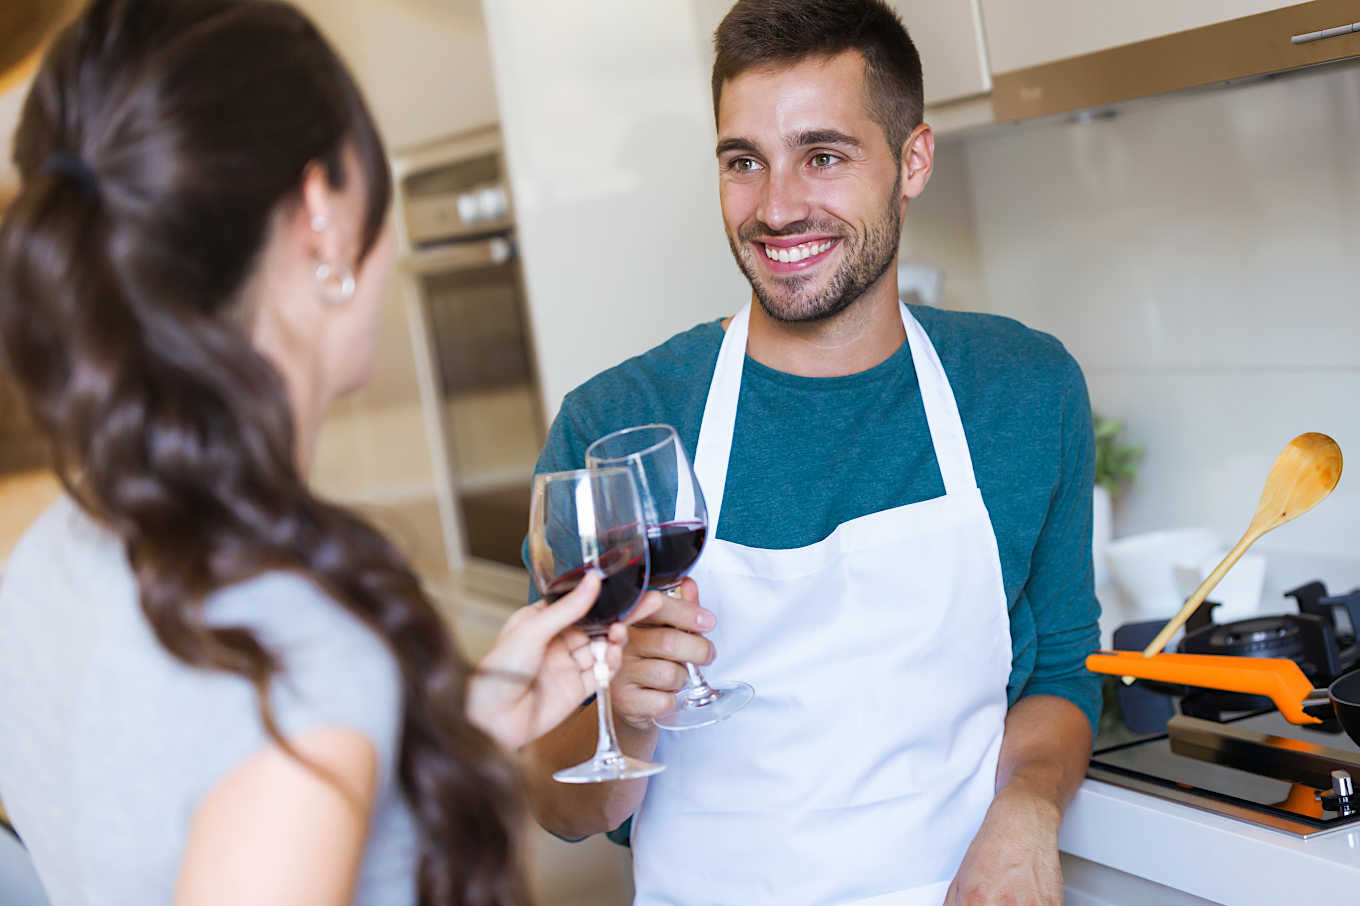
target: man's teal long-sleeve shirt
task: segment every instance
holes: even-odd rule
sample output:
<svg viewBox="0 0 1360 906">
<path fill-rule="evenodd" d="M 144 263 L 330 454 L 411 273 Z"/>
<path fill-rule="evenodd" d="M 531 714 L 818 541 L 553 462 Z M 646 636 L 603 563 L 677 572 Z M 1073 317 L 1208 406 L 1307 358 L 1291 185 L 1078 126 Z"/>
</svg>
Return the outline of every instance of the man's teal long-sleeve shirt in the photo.
<svg viewBox="0 0 1360 906">
<path fill-rule="evenodd" d="M 961 415 L 977 478 L 997 539 L 1009 613 L 1012 648 L 1008 701 L 1035 694 L 1058 695 L 1078 705 L 1095 727 L 1101 704 L 1099 679 L 1084 669 L 1084 658 L 1097 647 L 1099 606 L 1092 590 L 1091 521 L 1094 451 L 1091 409 L 1080 368 L 1057 340 L 1003 317 L 913 307 L 945 369 Z M 778 372 L 746 357 L 719 534 L 725 540 L 756 548 L 796 548 L 823 540 L 841 523 L 867 514 L 938 497 L 944 493 L 909 347 L 905 342 L 892 357 L 865 372 L 835 378 L 809 378 Z M 593 378 L 566 397 L 536 468 L 540 472 L 580 468 L 590 442 L 620 428 L 658 422 L 674 425 L 692 458 L 724 330 L 717 321 L 704 323 Z"/>
</svg>

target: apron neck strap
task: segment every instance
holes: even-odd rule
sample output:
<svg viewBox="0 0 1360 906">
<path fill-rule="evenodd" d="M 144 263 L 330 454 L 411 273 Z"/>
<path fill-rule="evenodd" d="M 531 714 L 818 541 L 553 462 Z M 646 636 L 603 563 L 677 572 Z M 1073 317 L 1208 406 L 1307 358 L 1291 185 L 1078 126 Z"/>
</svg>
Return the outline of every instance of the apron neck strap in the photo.
<svg viewBox="0 0 1360 906">
<path fill-rule="evenodd" d="M 925 331 L 904 303 L 899 303 L 938 465 L 947 495 L 969 492 L 977 487 L 970 452 L 952 388 L 934 347 Z"/>
<path fill-rule="evenodd" d="M 707 538 L 715 540 L 721 513 L 747 344 L 751 303 L 748 301 L 729 323 L 720 350 L 706 402 L 696 449 L 694 468 L 705 499 L 708 516 Z"/>
</svg>

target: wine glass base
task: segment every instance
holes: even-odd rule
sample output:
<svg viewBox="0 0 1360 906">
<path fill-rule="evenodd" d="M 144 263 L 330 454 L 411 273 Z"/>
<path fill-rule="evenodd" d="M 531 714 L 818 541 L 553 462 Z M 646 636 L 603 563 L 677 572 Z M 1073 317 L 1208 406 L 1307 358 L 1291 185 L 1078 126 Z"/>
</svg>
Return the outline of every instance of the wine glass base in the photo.
<svg viewBox="0 0 1360 906">
<path fill-rule="evenodd" d="M 643 778 L 659 773 L 665 769 L 665 765 L 641 760 L 624 755 L 608 755 L 596 757 L 575 766 L 557 771 L 553 775 L 553 779 L 561 783 L 579 784 L 614 781 Z"/>
<path fill-rule="evenodd" d="M 708 684 L 714 694 L 700 700 L 690 699 L 684 689 L 676 695 L 676 708 L 672 711 L 653 720 L 659 728 L 675 731 L 689 730 L 711 725 L 726 719 L 744 708 L 754 697 L 754 688 L 743 681 L 724 684 Z"/>
</svg>

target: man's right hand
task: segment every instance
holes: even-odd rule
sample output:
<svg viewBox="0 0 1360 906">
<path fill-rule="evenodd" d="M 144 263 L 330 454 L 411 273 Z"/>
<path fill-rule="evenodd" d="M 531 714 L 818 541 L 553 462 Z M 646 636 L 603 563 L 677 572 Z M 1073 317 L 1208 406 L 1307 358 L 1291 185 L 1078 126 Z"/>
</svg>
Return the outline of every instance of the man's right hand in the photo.
<svg viewBox="0 0 1360 906">
<path fill-rule="evenodd" d="M 675 704 L 675 693 L 684 687 L 688 679 L 685 662 L 703 665 L 711 663 L 716 653 L 714 645 L 698 633 L 710 631 L 716 623 L 715 615 L 700 606 L 696 584 L 687 578 L 676 590 L 676 595 L 662 594 L 663 606 L 655 613 L 629 628 L 628 641 L 623 653 L 623 662 L 612 683 L 613 708 L 617 718 L 638 729 L 652 729 L 652 720 L 671 711 Z"/>
</svg>

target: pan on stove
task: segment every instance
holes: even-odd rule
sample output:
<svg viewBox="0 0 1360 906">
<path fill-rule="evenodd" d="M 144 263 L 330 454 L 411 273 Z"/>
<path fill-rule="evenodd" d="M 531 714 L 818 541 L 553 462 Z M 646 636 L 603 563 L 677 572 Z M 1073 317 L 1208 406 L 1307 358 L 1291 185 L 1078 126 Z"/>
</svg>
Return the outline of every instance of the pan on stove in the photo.
<svg viewBox="0 0 1360 906">
<path fill-rule="evenodd" d="M 1329 701 L 1344 730 L 1351 739 L 1360 745 L 1360 670 L 1343 675 L 1331 683 L 1327 690 L 1317 690 L 1304 701 L 1306 707 L 1315 703 L 1322 704 Z"/>
<path fill-rule="evenodd" d="M 1360 669 L 1339 677 L 1326 689 L 1315 688 L 1295 662 L 1289 659 L 1162 653 L 1146 658 L 1141 651 L 1105 651 L 1089 656 L 1086 661 L 1087 669 L 1095 673 L 1130 677 L 1168 683 L 1266 696 L 1272 700 L 1286 719 L 1298 726 L 1323 722 L 1304 709 L 1330 703 L 1341 725 L 1351 739 L 1360 746 Z"/>
</svg>

